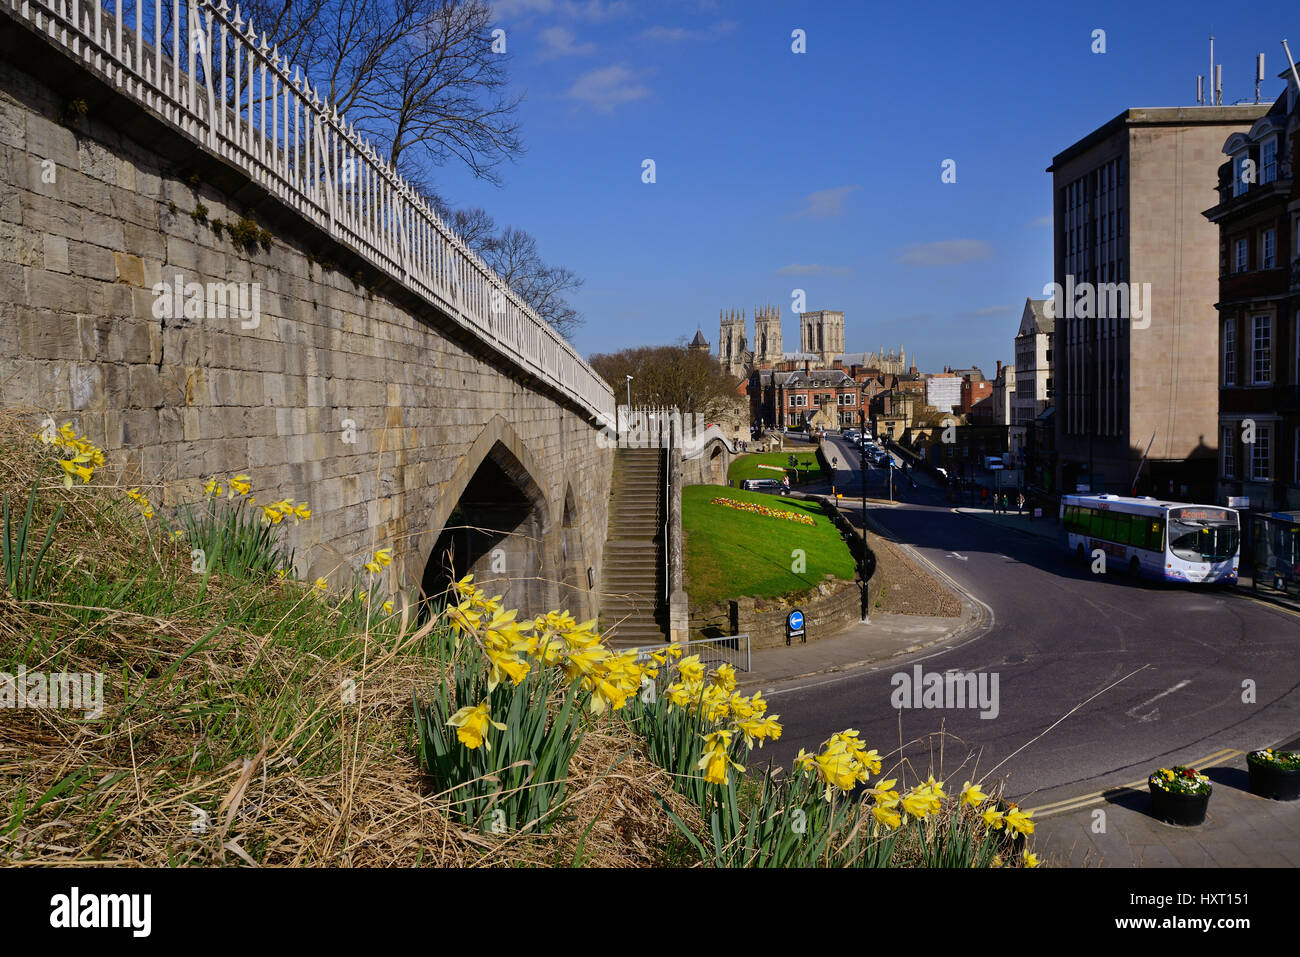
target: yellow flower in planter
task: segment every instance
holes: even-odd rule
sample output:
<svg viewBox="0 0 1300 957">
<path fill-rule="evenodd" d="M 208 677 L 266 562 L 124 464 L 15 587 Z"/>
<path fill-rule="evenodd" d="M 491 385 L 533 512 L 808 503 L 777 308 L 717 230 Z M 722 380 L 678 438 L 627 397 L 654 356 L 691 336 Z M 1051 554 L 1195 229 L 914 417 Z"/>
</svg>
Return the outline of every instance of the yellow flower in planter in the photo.
<svg viewBox="0 0 1300 957">
<path fill-rule="evenodd" d="M 472 750 L 484 745 L 487 750 L 491 749 L 490 742 L 486 741 L 489 725 L 503 731 L 507 729 L 506 725 L 490 719 L 488 701 L 484 700 L 481 704 L 475 707 L 462 707 L 448 719 L 447 724 L 457 729 L 457 737 L 465 747 Z"/>
</svg>

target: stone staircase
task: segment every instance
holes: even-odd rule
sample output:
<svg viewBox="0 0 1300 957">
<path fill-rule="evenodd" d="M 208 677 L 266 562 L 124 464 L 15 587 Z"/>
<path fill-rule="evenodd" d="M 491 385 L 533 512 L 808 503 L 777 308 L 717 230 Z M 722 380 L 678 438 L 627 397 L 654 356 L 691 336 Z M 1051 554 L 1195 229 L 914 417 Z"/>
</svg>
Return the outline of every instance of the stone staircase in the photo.
<svg viewBox="0 0 1300 957">
<path fill-rule="evenodd" d="M 621 646 L 657 644 L 668 641 L 668 608 L 664 596 L 664 522 L 667 504 L 664 499 L 664 451 L 659 449 L 617 449 L 615 455 L 611 486 L 607 539 L 605 544 L 601 588 L 600 627 L 603 635 L 609 629 L 609 644 Z"/>
</svg>

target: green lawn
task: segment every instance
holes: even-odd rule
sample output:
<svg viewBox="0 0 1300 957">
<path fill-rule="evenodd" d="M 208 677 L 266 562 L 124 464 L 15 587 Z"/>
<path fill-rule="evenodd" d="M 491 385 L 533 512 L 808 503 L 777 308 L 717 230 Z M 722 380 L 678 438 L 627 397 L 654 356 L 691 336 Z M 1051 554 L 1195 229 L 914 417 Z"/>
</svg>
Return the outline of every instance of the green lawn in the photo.
<svg viewBox="0 0 1300 957">
<path fill-rule="evenodd" d="M 830 481 L 830 475 L 821 469 L 815 444 L 784 452 L 754 453 L 740 456 L 733 460 L 727 476 L 738 487 L 741 481 L 754 478 L 765 478 L 782 479 L 782 472 L 757 467 L 761 464 L 779 466 L 789 471 L 792 484 L 802 481 L 819 480 Z M 799 466 L 798 471 L 788 468 L 790 454 L 795 455 Z"/>
<path fill-rule="evenodd" d="M 821 504 L 717 486 L 699 485 L 682 489 L 682 518 L 685 537 L 685 558 L 689 595 L 692 603 L 703 603 L 745 596 L 772 597 L 812 588 L 828 573 L 847 580 L 854 576 L 855 567 L 851 554 Z M 763 504 L 777 510 L 813 515 L 816 524 L 812 527 L 709 503 L 716 497 Z M 798 557 L 792 553 L 798 548 L 804 551 L 804 566 L 801 572 L 792 571 Z"/>
</svg>

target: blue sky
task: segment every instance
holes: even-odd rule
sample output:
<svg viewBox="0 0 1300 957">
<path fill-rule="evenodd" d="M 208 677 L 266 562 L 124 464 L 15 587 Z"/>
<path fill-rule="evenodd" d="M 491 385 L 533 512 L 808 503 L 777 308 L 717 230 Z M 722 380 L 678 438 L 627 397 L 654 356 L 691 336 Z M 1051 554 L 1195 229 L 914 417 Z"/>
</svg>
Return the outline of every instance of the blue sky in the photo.
<svg viewBox="0 0 1300 957">
<path fill-rule="evenodd" d="M 798 338 L 791 291 L 805 289 L 808 309 L 843 309 L 849 351 L 904 344 L 926 371 L 978 363 L 990 375 L 998 358 L 1008 363 L 1023 301 L 1051 280 L 1050 177 L 1045 171 L 1053 155 L 1128 107 L 1194 105 L 1196 74 L 1208 72 L 1210 32 L 1224 70 L 1224 104 L 1254 99 L 1254 55 L 1266 53 L 1265 100 L 1282 92 L 1283 36 L 1300 48 L 1300 18 L 1293 3 L 1259 3 L 1236 9 L 1206 2 L 1058 4 L 708 2 L 704 0 L 496 0 L 493 10 L 507 37 L 513 83 L 525 96 L 521 117 L 527 153 L 503 169 L 505 184 L 497 188 L 447 166 L 437 184 L 455 206 L 478 206 L 535 234 L 545 259 L 572 268 L 587 280 L 576 301 L 586 320 L 574 343 L 585 354 L 693 336 L 698 324 L 716 347 L 718 310 L 781 303 L 788 349 Z M 956 184 L 941 183 L 943 160 L 956 160 Z M 805 30 L 807 53 L 791 52 L 794 29 Z M 657 182 L 642 183 L 642 162 L 654 159 Z M 1091 52 L 1095 29 L 1105 30 L 1106 53 Z"/>
</svg>

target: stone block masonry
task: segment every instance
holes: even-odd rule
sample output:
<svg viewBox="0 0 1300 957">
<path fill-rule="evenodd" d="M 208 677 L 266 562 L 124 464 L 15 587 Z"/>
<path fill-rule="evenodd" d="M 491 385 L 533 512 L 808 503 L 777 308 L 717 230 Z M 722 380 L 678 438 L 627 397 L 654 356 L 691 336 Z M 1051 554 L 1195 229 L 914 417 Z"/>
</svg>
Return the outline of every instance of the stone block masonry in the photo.
<svg viewBox="0 0 1300 957">
<path fill-rule="evenodd" d="M 535 381 L 340 245 L 226 163 L 151 117 L 70 62 L 37 72 L 21 47 L 40 43 L 22 25 L 0 14 L 0 404 L 32 410 L 34 431 L 43 415 L 69 421 L 106 451 L 125 482 L 154 487 L 153 498 L 165 507 L 199 499 L 205 477 L 248 472 L 260 501 L 287 498 L 311 503 L 313 519 L 285 532 L 299 555 L 299 576 L 346 585 L 374 547 L 392 546 L 396 555 L 390 585 L 418 586 L 445 526 L 487 488 L 522 503 L 495 528 L 497 556 L 480 555 L 475 570 L 497 567 L 507 599 L 529 614 L 566 605 L 578 615 L 594 615 L 597 606 L 612 451 L 598 447 L 596 425 L 553 384 Z M 191 312 L 160 309 L 156 287 L 183 282 L 258 290 L 257 315 L 213 308 L 211 295 Z M 233 224 L 247 215 L 271 232 L 269 247 L 240 248 L 212 223 Z M 86 98 L 90 110 L 70 128 L 60 121 L 67 101 Z"/>
</svg>

